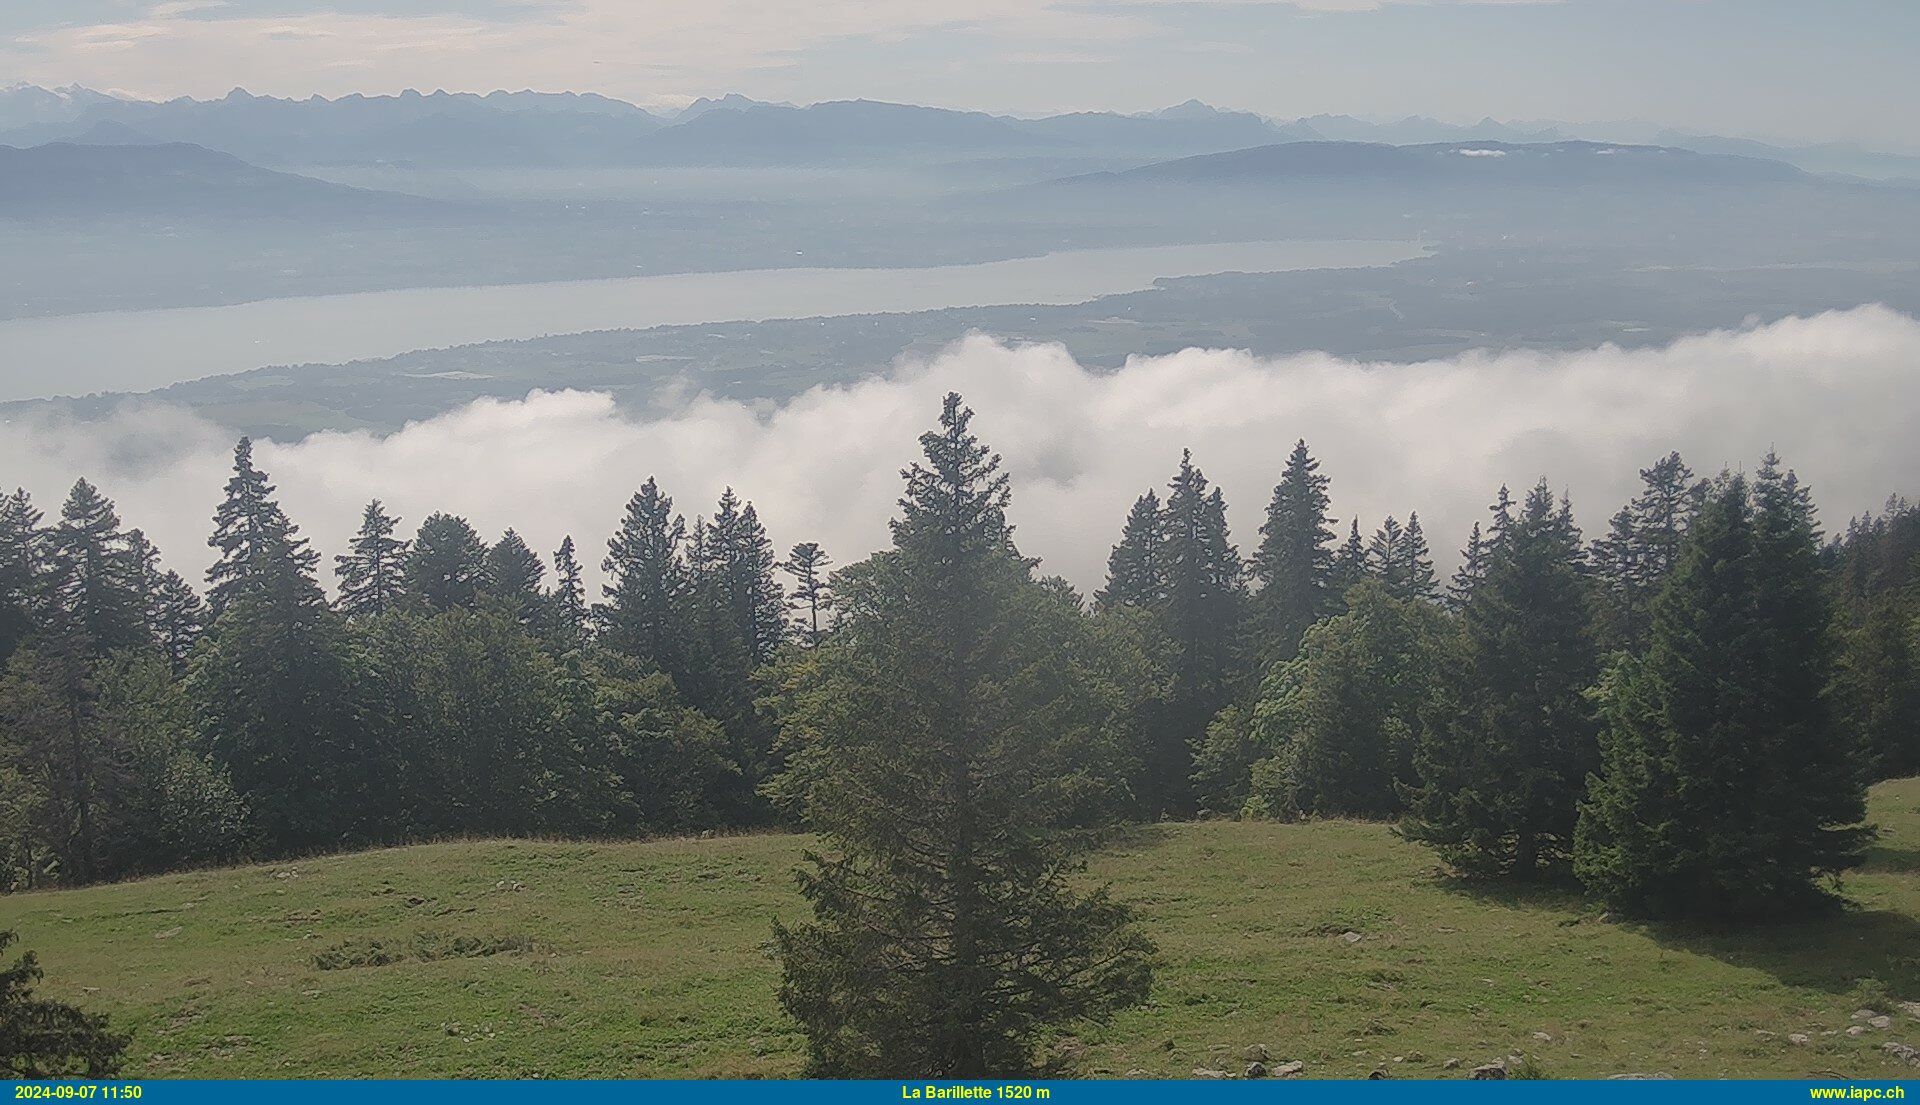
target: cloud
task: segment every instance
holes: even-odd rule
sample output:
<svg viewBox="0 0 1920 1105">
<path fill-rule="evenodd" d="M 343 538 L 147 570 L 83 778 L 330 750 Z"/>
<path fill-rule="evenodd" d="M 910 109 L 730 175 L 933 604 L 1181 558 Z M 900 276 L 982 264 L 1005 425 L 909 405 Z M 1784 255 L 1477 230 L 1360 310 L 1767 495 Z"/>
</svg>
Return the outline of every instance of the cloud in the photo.
<svg viewBox="0 0 1920 1105">
<path fill-rule="evenodd" d="M 1582 524 L 1595 530 L 1637 487 L 1637 470 L 1676 448 L 1701 472 L 1747 467 L 1773 446 L 1811 485 L 1831 528 L 1920 479 L 1920 440 L 1908 423 L 1920 399 L 1920 322 L 1882 307 L 1865 308 L 1692 337 L 1660 349 L 1479 353 L 1418 364 L 1364 364 L 1320 354 L 1267 359 L 1232 350 L 1195 350 L 1131 360 L 1116 373 L 1083 369 L 1058 345 L 1008 346 L 980 335 L 856 385 L 817 388 L 769 410 L 696 396 L 661 418 L 633 419 L 597 392 L 534 393 L 522 401 L 485 400 L 385 436 L 327 433 L 257 448 L 291 515 L 329 556 L 342 549 L 365 501 L 380 496 L 412 526 L 433 509 L 463 513 L 490 538 L 511 524 L 543 551 L 570 532 L 596 562 L 630 492 L 654 474 L 689 517 L 706 510 L 728 484 L 756 503 L 777 544 L 819 539 L 842 564 L 884 545 L 905 465 L 948 388 L 964 393 L 984 439 L 1003 454 L 1014 479 L 1013 515 L 1022 549 L 1088 590 L 1101 584 L 1105 558 L 1134 496 L 1167 480 L 1184 446 L 1228 497 L 1236 540 L 1250 552 L 1270 489 L 1295 438 L 1306 437 L 1331 479 L 1335 512 L 1370 531 L 1384 515 L 1419 511 L 1438 554 L 1448 559 L 1502 482 L 1521 489 L 1543 475 L 1571 496 Z M 144 526 L 173 564 L 197 573 L 209 559 L 204 542 L 231 448 L 223 431 L 179 409 L 154 407 L 91 424 L 0 425 L 0 474 L 25 483 L 50 513 L 74 476 L 86 474 L 118 501 L 128 524 Z"/>
</svg>

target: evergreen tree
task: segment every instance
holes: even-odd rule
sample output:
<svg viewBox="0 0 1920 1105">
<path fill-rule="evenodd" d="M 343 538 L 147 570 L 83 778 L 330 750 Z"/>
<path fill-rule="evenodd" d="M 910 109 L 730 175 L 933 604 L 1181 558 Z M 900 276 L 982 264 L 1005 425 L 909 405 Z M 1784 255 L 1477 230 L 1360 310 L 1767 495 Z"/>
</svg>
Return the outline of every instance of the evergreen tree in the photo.
<svg viewBox="0 0 1920 1105">
<path fill-rule="evenodd" d="M 1165 521 L 1158 496 L 1150 490 L 1136 500 L 1125 523 L 1120 543 L 1113 547 L 1109 557 L 1107 586 L 1096 594 L 1096 602 L 1102 609 L 1123 604 L 1157 610 L 1167 597 L 1165 554 Z"/>
<path fill-rule="evenodd" d="M 1448 608 L 1456 612 L 1463 610 L 1470 600 L 1475 589 L 1485 578 L 1489 553 L 1488 543 L 1483 537 L 1481 525 L 1476 522 L 1471 530 L 1468 541 L 1462 552 L 1461 561 L 1448 587 L 1446 601 Z"/>
<path fill-rule="evenodd" d="M 823 637 L 822 614 L 830 609 L 831 595 L 828 576 L 832 561 L 817 542 L 796 543 L 780 568 L 795 579 L 791 603 L 794 614 L 794 625 L 801 643 L 808 648 L 817 648 Z"/>
<path fill-rule="evenodd" d="M 1409 522 L 1404 527 L 1392 516 L 1387 517 L 1368 545 L 1367 555 L 1368 573 L 1392 596 L 1403 601 L 1431 600 L 1438 592 L 1429 550 L 1416 513 L 1409 516 Z"/>
<path fill-rule="evenodd" d="M 227 482 L 224 497 L 214 516 L 215 530 L 208 544 L 218 552 L 216 563 L 208 570 L 207 604 L 217 618 L 238 596 L 258 586 L 288 585 L 287 572 L 310 579 L 320 555 L 310 549 L 273 497 L 275 491 L 266 474 L 253 465 L 251 440 L 243 436 L 236 445 L 233 474 Z"/>
<path fill-rule="evenodd" d="M 474 608 L 487 579 L 487 546 L 464 518 L 436 511 L 423 521 L 407 553 L 404 566 L 404 589 L 411 600 L 434 612 Z"/>
<path fill-rule="evenodd" d="M 661 493 L 654 479 L 650 478 L 629 502 L 620 528 L 610 541 L 603 567 L 610 579 L 602 588 L 606 601 L 594 610 L 604 646 L 639 661 L 642 665 L 677 677 L 685 671 L 684 603 L 692 582 L 681 552 L 687 532 L 683 518 L 672 513 L 673 500 Z"/>
<path fill-rule="evenodd" d="M 1564 501 L 1557 507 L 1544 479 L 1528 495 L 1517 516 L 1496 509 L 1497 531 L 1486 574 L 1463 613 L 1463 639 L 1430 720 L 1423 727 L 1414 758 L 1419 785 L 1409 796 L 1410 814 L 1401 827 L 1406 837 L 1432 844 L 1448 864 L 1470 872 L 1529 879 L 1569 858 L 1578 801 L 1598 752 L 1585 692 L 1593 684 L 1596 666 L 1589 622 L 1589 598 L 1579 533 Z"/>
<path fill-rule="evenodd" d="M 1874 770 L 1873 779 L 1905 778 L 1920 773 L 1920 594 L 1895 591 L 1857 600 L 1857 623 L 1843 626 L 1844 645 L 1836 678 L 1837 708 L 1842 711 L 1846 726 L 1856 732 Z"/>
<path fill-rule="evenodd" d="M 33 995 L 33 989 L 44 975 L 30 951 L 8 966 L 0 967 L 0 1079 L 19 1081 L 82 1077 L 101 1080 L 118 1075 L 130 1036 L 112 1031 L 105 1016 L 85 1013 L 73 1006 Z M 0 954 L 17 940 L 14 931 L 0 931 Z"/>
<path fill-rule="evenodd" d="M 567 648 L 583 647 L 589 639 L 590 617 L 585 600 L 585 590 L 573 540 L 568 534 L 554 555 L 555 584 L 549 598 L 555 613 L 556 627 L 560 639 Z"/>
<path fill-rule="evenodd" d="M 1161 620 L 1177 651 L 1168 707 L 1168 725 L 1160 731 L 1148 753 L 1143 783 L 1160 788 L 1149 800 L 1150 809 L 1180 816 L 1191 812 L 1192 749 L 1203 743 L 1208 725 L 1239 689 L 1243 677 L 1241 649 L 1246 597 L 1244 565 L 1229 538 L 1224 497 L 1219 489 L 1212 488 L 1186 452 L 1172 482 L 1163 515 L 1166 591 Z"/>
<path fill-rule="evenodd" d="M 47 539 L 51 562 L 51 594 L 67 628 L 81 635 L 86 647 L 98 653 L 139 646 L 148 642 L 143 576 L 148 567 L 140 558 L 144 555 L 121 529 L 113 504 L 84 479 L 77 481 L 62 508 L 60 521 L 51 528 Z"/>
<path fill-rule="evenodd" d="M 1751 492 L 1740 477 L 1724 478 L 1695 517 L 1670 580 L 1653 604 L 1650 643 L 1644 656 L 1623 658 L 1601 684 L 1603 760 L 1580 816 L 1576 865 L 1583 882 L 1617 908 L 1654 916 L 1747 919 L 1795 907 L 1819 896 L 1818 882 L 1856 864 L 1872 832 L 1858 825 L 1865 815 L 1865 787 L 1853 736 L 1836 726 L 1827 691 L 1834 660 L 1812 508 L 1797 483 L 1770 455 Z"/>
<path fill-rule="evenodd" d="M 504 605 L 526 628 L 540 627 L 546 621 L 548 601 L 543 589 L 545 566 L 539 557 L 513 529 L 509 528 L 486 554 L 483 591 L 495 601 Z"/>
<path fill-rule="evenodd" d="M 772 546 L 751 502 L 743 505 L 730 487 L 721 496 L 709 536 L 713 547 L 709 550 L 728 618 L 751 663 L 756 666 L 770 660 L 785 637 L 786 605 L 783 591 L 775 576 L 776 558 Z"/>
<path fill-rule="evenodd" d="M 1593 568 L 1601 601 L 1597 628 L 1604 647 L 1638 651 L 1645 645 L 1650 628 L 1652 599 L 1675 563 L 1683 537 L 1702 493 L 1702 486 L 1677 453 L 1672 453 L 1640 473 L 1645 489 L 1611 519 L 1607 537 L 1593 543 Z"/>
<path fill-rule="evenodd" d="M 1349 535 L 1335 555 L 1332 571 L 1332 588 L 1338 596 L 1344 596 L 1349 589 L 1369 578 L 1370 574 L 1367 545 L 1361 537 L 1358 520 L 1351 521 Z"/>
<path fill-rule="evenodd" d="M 0 732 L 12 747 L 10 758 L 36 791 L 36 816 L 30 831 L 50 855 L 53 869 L 63 881 L 86 883 L 100 877 L 111 793 L 122 784 L 125 765 L 116 750 L 104 745 L 96 716 L 95 658 L 87 651 L 92 642 L 81 632 L 53 634 L 44 642 L 16 651 L 0 683 Z"/>
<path fill-rule="evenodd" d="M 386 512 L 380 500 L 374 499 L 365 508 L 360 528 L 350 545 L 350 552 L 335 557 L 335 570 L 339 583 L 338 610 L 350 616 L 378 615 L 398 607 L 405 597 L 404 579 L 409 551 L 409 542 L 395 537 L 399 521 Z"/>
<path fill-rule="evenodd" d="M 1073 657 L 1087 645 L 1088 623 L 1068 595 L 1033 579 L 1031 563 L 1017 555 L 1005 517 L 1008 479 L 969 427 L 970 413 L 950 394 L 938 430 L 921 438 L 927 461 L 911 466 L 892 548 L 841 574 L 843 628 L 814 651 L 786 721 L 802 745 L 787 779 L 790 792 L 833 853 L 812 857 L 800 883 L 814 918 L 774 933 L 783 971 L 780 1000 L 808 1036 L 809 1074 L 823 1077 L 1001 1078 L 1031 1071 L 1040 1034 L 1074 1019 L 1097 1018 L 1146 998 L 1151 949 L 1120 904 L 1073 886 L 1069 828 L 1088 824 L 1122 796 L 1099 773 L 1108 695 Z"/>
<path fill-rule="evenodd" d="M 33 507 L 30 496 L 24 489 L 16 489 L 12 494 L 0 497 L 0 665 L 33 633 L 43 611 L 44 581 L 48 557 L 41 513 Z"/>
<path fill-rule="evenodd" d="M 184 672 L 187 658 L 207 627 L 208 617 L 206 606 L 183 577 L 170 570 L 161 575 L 155 590 L 151 625 L 156 642 L 177 675 Z"/>
<path fill-rule="evenodd" d="M 1338 536 L 1329 515 L 1328 477 L 1318 474 L 1319 463 L 1310 456 L 1304 439 L 1296 442 L 1268 508 L 1261 543 L 1252 561 L 1253 574 L 1260 586 L 1254 600 L 1263 657 L 1269 661 L 1291 659 L 1307 628 L 1330 611 L 1338 596 L 1334 591 L 1334 542 Z"/>
</svg>

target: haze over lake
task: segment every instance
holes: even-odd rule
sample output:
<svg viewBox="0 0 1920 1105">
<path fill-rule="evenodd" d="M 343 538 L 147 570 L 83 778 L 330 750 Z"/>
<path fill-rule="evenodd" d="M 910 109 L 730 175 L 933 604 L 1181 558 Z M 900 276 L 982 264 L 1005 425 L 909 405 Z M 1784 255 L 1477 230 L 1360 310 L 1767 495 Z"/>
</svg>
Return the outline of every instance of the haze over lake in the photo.
<svg viewBox="0 0 1920 1105">
<path fill-rule="evenodd" d="M 1423 255 L 1422 246 L 1405 241 L 1295 240 L 1072 251 L 984 264 L 903 269 L 803 267 L 473 287 L 444 287 L 266 300 L 217 307 L 93 313 L 0 321 L 0 400 L 154 389 L 183 381 L 275 364 L 326 363 L 388 356 L 411 350 L 593 330 L 1026 303 L 1065 304 L 1147 288 L 1157 279 L 1220 273 L 1384 266 Z"/>
</svg>

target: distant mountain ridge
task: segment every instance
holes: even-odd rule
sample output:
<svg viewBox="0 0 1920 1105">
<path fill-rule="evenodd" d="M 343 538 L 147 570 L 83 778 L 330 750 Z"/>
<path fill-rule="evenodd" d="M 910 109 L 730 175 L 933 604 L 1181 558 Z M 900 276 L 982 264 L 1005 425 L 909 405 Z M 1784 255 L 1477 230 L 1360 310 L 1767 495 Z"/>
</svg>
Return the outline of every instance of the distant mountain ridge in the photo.
<svg viewBox="0 0 1920 1105">
<path fill-rule="evenodd" d="M 256 96 L 238 89 L 217 100 L 136 101 L 76 86 L 58 89 L 16 85 L 0 89 L 0 143 L 26 147 L 53 141 L 97 143 L 184 142 L 228 152 L 263 166 L 389 165 L 449 168 L 800 165 L 893 158 L 1056 156 L 1146 162 L 1295 142 L 1324 141 L 1410 145 L 1487 141 L 1535 145 L 1579 140 L 1658 145 L 1787 161 L 1808 171 L 1920 179 L 1920 156 L 1875 153 L 1843 142 L 1789 148 L 1747 139 L 1685 134 L 1645 124 L 1584 125 L 1486 120 L 1464 125 L 1416 116 L 1385 123 L 1327 114 L 1286 121 L 1191 101 L 1149 113 L 1079 112 L 1031 118 L 864 100 L 829 101 L 802 106 L 760 101 L 736 94 L 696 101 L 677 112 L 653 110 L 593 93 L 407 91 L 395 95 L 292 99 Z"/>
</svg>

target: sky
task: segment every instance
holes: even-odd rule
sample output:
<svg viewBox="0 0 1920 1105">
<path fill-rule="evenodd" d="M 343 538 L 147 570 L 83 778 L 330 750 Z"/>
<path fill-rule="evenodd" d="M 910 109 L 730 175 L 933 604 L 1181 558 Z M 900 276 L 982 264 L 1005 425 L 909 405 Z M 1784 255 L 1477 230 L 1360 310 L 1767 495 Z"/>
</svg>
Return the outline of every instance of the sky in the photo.
<svg viewBox="0 0 1920 1105">
<path fill-rule="evenodd" d="M 1419 114 L 1450 120 L 1650 121 L 1687 130 L 1801 141 L 1854 140 L 1896 151 L 1920 150 L 1920 4 L 1910 0 L 1149 0 L 402 0 L 5 0 L 0 5 L 0 83 L 79 84 L 149 96 L 218 96 L 237 86 L 265 96 L 511 88 L 592 91 L 663 107 L 728 92 L 799 102 L 861 97 L 1010 112 L 1155 109 L 1192 98 L 1290 119 L 1324 112 L 1388 118 Z"/>
<path fill-rule="evenodd" d="M 1196 349 L 1130 360 L 1119 372 L 1090 371 L 1058 344 L 1013 346 L 979 335 L 856 384 L 818 387 L 769 409 L 697 395 L 656 416 L 624 413 L 605 392 L 536 392 L 521 400 L 483 400 L 383 435 L 331 432 L 255 446 L 290 516 L 328 559 L 345 549 L 366 501 L 378 497 L 411 529 L 436 509 L 464 515 L 491 541 L 510 525 L 544 554 L 572 534 L 593 575 L 627 498 L 651 475 L 688 518 L 705 513 L 729 485 L 755 504 L 778 548 L 816 540 L 843 566 L 883 546 L 918 432 L 936 423 L 944 392 L 955 388 L 978 413 L 972 428 L 1006 460 L 1018 546 L 1086 591 L 1102 585 L 1106 559 L 1134 497 L 1172 477 L 1184 447 L 1227 499 L 1234 536 L 1244 554 L 1256 545 L 1263 510 L 1295 439 L 1304 438 L 1322 465 L 1342 532 L 1356 518 L 1363 533 L 1417 510 L 1443 572 L 1503 483 L 1519 494 L 1544 477 L 1592 536 L 1639 487 L 1638 472 L 1676 449 L 1704 476 L 1729 468 L 1752 472 L 1770 448 L 1809 483 L 1830 532 L 1882 505 L 1897 483 L 1920 468 L 1920 436 L 1911 432 L 1911 413 L 1920 403 L 1920 321 L 1878 306 L 1688 337 L 1663 348 L 1473 353 L 1417 364 L 1370 364 L 1319 354 L 1264 359 L 1241 351 Z M 51 514 L 81 474 L 118 502 L 125 524 L 143 527 L 170 565 L 197 579 L 212 555 L 205 540 L 231 462 L 232 434 L 177 407 L 156 405 L 77 425 L 31 417 L 0 423 L 0 467 Z"/>
</svg>

